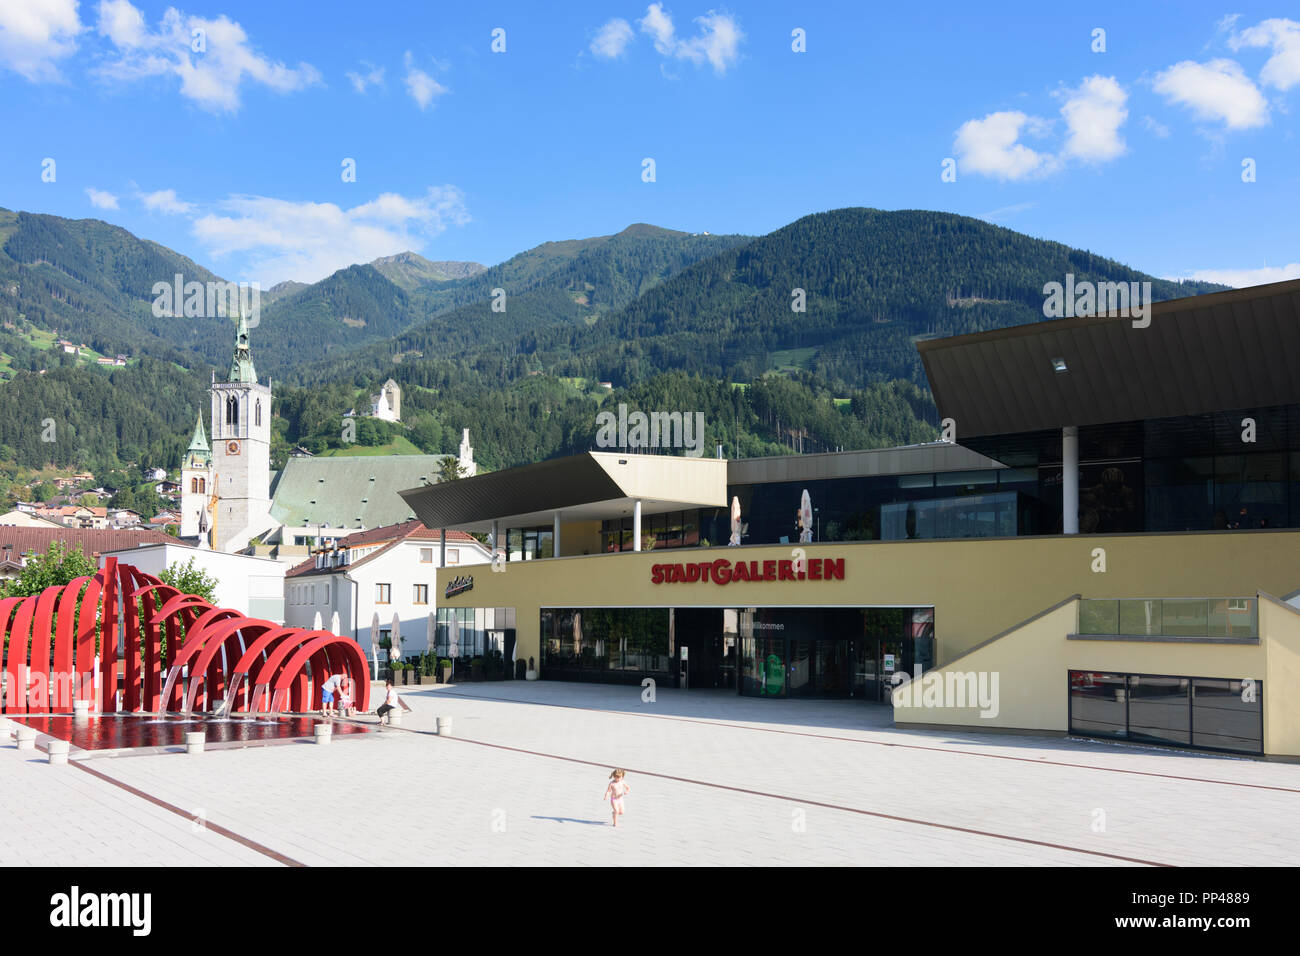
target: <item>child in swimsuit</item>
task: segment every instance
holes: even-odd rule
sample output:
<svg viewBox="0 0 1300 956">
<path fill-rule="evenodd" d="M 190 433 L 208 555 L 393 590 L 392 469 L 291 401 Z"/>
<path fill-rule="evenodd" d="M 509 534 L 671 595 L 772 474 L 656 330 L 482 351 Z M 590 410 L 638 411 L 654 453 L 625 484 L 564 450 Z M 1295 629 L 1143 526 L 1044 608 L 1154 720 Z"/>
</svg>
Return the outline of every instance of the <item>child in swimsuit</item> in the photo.
<svg viewBox="0 0 1300 956">
<path fill-rule="evenodd" d="M 618 827 L 618 818 L 625 813 L 624 798 L 630 790 L 630 785 L 625 782 L 625 770 L 616 768 L 610 775 L 610 780 L 603 798 L 611 801 L 612 823 L 614 827 Z"/>
</svg>

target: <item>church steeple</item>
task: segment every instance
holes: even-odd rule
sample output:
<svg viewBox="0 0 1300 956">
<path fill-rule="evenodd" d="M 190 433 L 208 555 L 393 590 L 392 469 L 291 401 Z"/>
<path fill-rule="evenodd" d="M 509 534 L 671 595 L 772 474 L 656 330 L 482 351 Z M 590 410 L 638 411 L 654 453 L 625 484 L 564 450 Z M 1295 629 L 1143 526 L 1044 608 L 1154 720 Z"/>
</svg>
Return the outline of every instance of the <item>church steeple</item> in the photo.
<svg viewBox="0 0 1300 956">
<path fill-rule="evenodd" d="M 201 412 L 197 416 L 196 426 L 193 437 L 187 451 L 200 453 L 206 456 L 210 449 L 203 424 L 203 420 Z"/>
<path fill-rule="evenodd" d="M 251 345 L 247 323 L 240 306 L 238 313 L 236 346 L 228 380 L 231 383 L 257 384 L 257 377 L 251 352 Z"/>
</svg>

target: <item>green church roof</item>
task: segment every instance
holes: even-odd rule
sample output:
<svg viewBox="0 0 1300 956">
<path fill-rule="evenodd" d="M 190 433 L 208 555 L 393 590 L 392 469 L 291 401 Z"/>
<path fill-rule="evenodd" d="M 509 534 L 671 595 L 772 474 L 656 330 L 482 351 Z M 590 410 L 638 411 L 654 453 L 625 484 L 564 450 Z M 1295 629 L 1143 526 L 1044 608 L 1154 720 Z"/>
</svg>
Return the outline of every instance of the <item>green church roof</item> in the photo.
<svg viewBox="0 0 1300 956">
<path fill-rule="evenodd" d="M 203 425 L 202 413 L 199 411 L 193 437 L 187 451 L 208 453 L 210 449 Z"/>
<path fill-rule="evenodd" d="M 437 482 L 442 455 L 409 455 L 405 456 L 291 458 L 273 480 L 271 517 L 289 528 L 320 526 L 356 528 L 361 524 L 368 529 L 402 523 L 413 517 L 410 507 L 397 492 Z"/>
</svg>

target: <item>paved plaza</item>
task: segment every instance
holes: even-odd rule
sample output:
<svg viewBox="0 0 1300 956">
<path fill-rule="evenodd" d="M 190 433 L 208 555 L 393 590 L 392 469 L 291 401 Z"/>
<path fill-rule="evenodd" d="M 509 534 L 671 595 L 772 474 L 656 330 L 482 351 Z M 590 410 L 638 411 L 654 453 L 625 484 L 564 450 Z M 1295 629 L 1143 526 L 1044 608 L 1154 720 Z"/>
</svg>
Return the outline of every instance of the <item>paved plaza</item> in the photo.
<svg viewBox="0 0 1300 956">
<path fill-rule="evenodd" d="M 43 754 L 0 745 L 0 865 L 558 865 L 1295 865 L 1300 863 L 1300 765 L 1032 736 L 894 730 L 888 707 L 849 702 L 751 700 L 719 692 L 659 690 L 656 702 L 642 702 L 640 688 L 541 682 L 504 682 L 407 689 L 403 727 L 336 739 L 329 747 L 299 742 L 188 754 L 173 752 L 87 757 L 68 766 L 49 766 Z M 625 825 L 613 830 L 602 794 L 613 766 L 626 767 L 631 788 Z M 437 716 L 453 718 L 452 736 L 434 735 Z"/>
</svg>

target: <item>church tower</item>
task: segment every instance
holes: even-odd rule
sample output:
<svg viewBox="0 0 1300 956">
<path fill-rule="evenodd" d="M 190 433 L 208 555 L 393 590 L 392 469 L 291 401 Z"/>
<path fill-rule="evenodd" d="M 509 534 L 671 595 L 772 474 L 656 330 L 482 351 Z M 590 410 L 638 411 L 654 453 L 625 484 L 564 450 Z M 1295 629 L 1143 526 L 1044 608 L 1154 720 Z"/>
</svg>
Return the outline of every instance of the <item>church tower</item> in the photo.
<svg viewBox="0 0 1300 956">
<path fill-rule="evenodd" d="M 209 501 L 212 494 L 212 456 L 203 425 L 203 418 L 200 411 L 192 440 L 182 462 L 181 475 L 181 513 L 180 536 L 184 538 L 201 537 L 200 547 L 207 546 L 207 533 L 211 524 Z"/>
<path fill-rule="evenodd" d="M 227 382 L 213 382 L 211 389 L 211 418 L 213 438 L 211 487 L 220 497 L 212 517 L 215 550 L 230 552 L 242 550 L 251 539 L 272 527 L 270 494 L 271 388 L 258 382 L 251 351 L 248 326 L 241 309 L 238 317 L 236 346 Z"/>
</svg>

